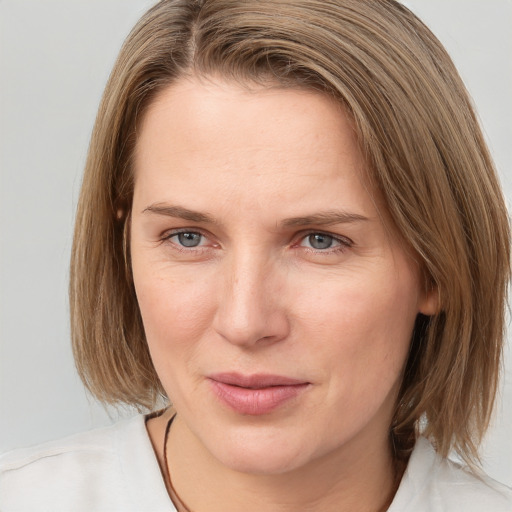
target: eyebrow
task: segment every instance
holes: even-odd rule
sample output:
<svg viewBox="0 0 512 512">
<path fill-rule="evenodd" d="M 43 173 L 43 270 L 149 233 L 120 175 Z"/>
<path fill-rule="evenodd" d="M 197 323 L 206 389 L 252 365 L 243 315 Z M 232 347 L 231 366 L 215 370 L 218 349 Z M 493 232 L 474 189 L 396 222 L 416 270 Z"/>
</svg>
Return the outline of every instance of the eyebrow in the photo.
<svg viewBox="0 0 512 512">
<path fill-rule="evenodd" d="M 164 216 L 179 218 L 195 222 L 214 224 L 218 224 L 216 220 L 211 215 L 187 209 L 183 207 L 161 204 L 154 204 L 145 208 L 141 213 L 153 213 Z"/>
<path fill-rule="evenodd" d="M 286 219 L 281 222 L 281 225 L 285 227 L 293 227 L 309 225 L 315 225 L 324 226 L 337 224 L 357 222 L 370 220 L 369 218 L 359 214 L 336 210 L 332 210 L 310 215 L 297 217 Z"/>
<path fill-rule="evenodd" d="M 278 224 L 285 228 L 311 225 L 326 226 L 330 225 L 366 221 L 370 220 L 369 218 L 359 214 L 336 210 L 331 210 L 310 215 L 296 217 L 285 219 Z M 219 222 L 214 217 L 207 213 L 192 210 L 179 206 L 156 203 L 145 208 L 141 213 L 150 213 L 187 220 L 194 222 L 204 223 L 217 225 Z"/>
</svg>

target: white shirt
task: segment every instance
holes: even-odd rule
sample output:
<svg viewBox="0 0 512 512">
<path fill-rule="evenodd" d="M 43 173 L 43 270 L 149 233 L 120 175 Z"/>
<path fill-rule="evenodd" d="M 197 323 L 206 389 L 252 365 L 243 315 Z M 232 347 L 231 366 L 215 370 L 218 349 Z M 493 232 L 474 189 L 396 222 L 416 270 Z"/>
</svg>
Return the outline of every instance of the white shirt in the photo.
<svg viewBox="0 0 512 512">
<path fill-rule="evenodd" d="M 0 512 L 176 512 L 169 498 L 145 425 L 144 416 L 140 415 L 105 428 L 95 430 L 32 448 L 13 451 L 0 457 Z M 420 438 L 417 442 L 405 473 L 389 512 L 439 512 L 443 511 L 484 512 L 512 512 L 512 490 L 486 477 L 479 478 L 467 472 L 451 461 L 439 457 L 426 439 Z"/>
</svg>

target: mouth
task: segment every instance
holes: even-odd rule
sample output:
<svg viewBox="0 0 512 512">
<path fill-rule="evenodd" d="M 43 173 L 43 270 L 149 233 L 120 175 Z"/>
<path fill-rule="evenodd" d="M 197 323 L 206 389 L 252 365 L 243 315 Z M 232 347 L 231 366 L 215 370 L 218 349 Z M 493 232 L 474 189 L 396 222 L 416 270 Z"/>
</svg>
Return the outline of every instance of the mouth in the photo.
<svg viewBox="0 0 512 512">
<path fill-rule="evenodd" d="M 289 402 L 297 398 L 310 386 L 309 382 L 277 375 L 264 374 L 244 375 L 236 373 L 220 373 L 211 375 L 208 378 L 213 392 L 222 403 L 239 414 L 256 416 L 269 413 Z"/>
</svg>

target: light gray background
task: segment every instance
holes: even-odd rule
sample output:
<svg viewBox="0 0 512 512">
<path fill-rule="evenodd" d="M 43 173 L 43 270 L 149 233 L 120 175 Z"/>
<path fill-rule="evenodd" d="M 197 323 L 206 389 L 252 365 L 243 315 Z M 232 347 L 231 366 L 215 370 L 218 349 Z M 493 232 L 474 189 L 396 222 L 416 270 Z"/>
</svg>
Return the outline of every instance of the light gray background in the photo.
<svg viewBox="0 0 512 512">
<path fill-rule="evenodd" d="M 111 422 L 119 416 L 115 411 L 106 412 L 86 395 L 75 372 L 70 349 L 67 295 L 68 264 L 74 211 L 89 137 L 102 90 L 122 41 L 138 18 L 154 2 L 147 0 L 0 0 L 0 451 L 40 442 Z M 405 0 L 405 4 L 422 17 L 446 46 L 454 59 L 475 101 L 508 198 L 512 198 L 512 0 Z M 495 421 L 484 445 L 483 457 L 485 470 L 495 478 L 512 486 L 512 363 L 509 344 L 503 389 Z"/>
</svg>

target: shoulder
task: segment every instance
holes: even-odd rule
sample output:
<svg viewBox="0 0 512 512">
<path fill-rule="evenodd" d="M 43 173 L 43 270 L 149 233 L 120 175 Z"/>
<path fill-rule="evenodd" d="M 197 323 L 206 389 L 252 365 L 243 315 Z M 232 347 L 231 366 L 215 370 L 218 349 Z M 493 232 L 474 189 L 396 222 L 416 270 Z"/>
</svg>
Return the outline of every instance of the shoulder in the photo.
<svg viewBox="0 0 512 512">
<path fill-rule="evenodd" d="M 4 474 L 11 471 L 19 471 L 35 465 L 49 463 L 55 458 L 73 454 L 78 456 L 82 453 L 103 453 L 104 449 L 111 446 L 112 439 L 115 435 L 116 430 L 125 425 L 128 422 L 120 422 L 120 423 L 106 427 L 80 433 L 76 434 L 54 441 L 47 442 L 36 446 L 25 448 L 16 449 L 0 455 L 0 471 Z"/>
<path fill-rule="evenodd" d="M 41 444 L 33 447 L 18 449 L 0 455 L 0 473 L 4 478 L 21 472 L 25 473 L 49 467 L 56 463 L 62 468 L 62 463 L 73 464 L 92 457 L 98 462 L 106 462 L 115 448 L 115 441 L 119 435 L 127 430 L 133 430 L 134 424 L 140 421 L 138 417 L 123 421 L 110 426 L 80 433 L 62 439 Z"/>
<path fill-rule="evenodd" d="M 139 476 L 137 472 L 147 471 L 151 476 L 153 485 L 158 484 L 159 470 L 145 427 L 143 415 L 119 422 L 111 426 L 82 433 L 27 449 L 15 450 L 0 456 L 0 509 L 5 512 L 30 510 L 51 511 L 72 510 L 76 511 L 103 510 L 137 510 L 128 505 L 132 484 Z M 132 464 L 131 458 L 137 458 L 137 464 Z"/>
<path fill-rule="evenodd" d="M 448 459 L 439 457 L 430 443 L 425 438 L 420 438 L 417 442 L 395 499 L 389 512 L 398 512 L 404 510 L 414 510 L 418 512 L 435 512 L 461 510 L 468 512 L 482 512 L 486 511 L 501 512 L 512 512 L 512 489 L 495 481 L 484 474 L 476 474 Z"/>
</svg>

